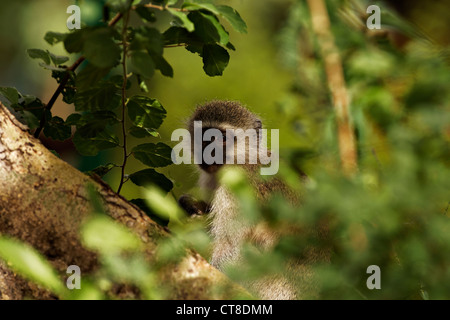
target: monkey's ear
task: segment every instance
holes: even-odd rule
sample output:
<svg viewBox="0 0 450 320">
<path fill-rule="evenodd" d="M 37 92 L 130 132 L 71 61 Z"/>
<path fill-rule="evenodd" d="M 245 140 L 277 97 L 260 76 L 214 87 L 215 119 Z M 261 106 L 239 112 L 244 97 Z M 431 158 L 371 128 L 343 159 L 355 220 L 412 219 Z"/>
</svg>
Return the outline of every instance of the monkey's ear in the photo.
<svg viewBox="0 0 450 320">
<path fill-rule="evenodd" d="M 255 129 L 262 129 L 262 121 L 259 119 L 258 118 L 255 122 Z"/>
</svg>

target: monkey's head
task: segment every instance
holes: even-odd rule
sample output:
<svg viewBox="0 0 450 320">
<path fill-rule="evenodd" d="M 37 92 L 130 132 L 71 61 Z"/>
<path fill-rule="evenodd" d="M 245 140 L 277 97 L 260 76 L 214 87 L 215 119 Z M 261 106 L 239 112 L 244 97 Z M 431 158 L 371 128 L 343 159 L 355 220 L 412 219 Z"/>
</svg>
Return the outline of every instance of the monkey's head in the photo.
<svg viewBox="0 0 450 320">
<path fill-rule="evenodd" d="M 227 141 L 235 143 L 238 139 L 238 135 L 234 134 L 232 137 L 227 129 L 233 129 L 231 130 L 241 129 L 245 131 L 252 128 L 257 134 L 262 127 L 262 123 L 259 118 L 238 102 L 234 101 L 213 100 L 205 104 L 198 106 L 191 117 L 188 122 L 188 128 L 193 138 L 194 136 L 194 123 L 198 121 L 202 121 L 202 135 L 208 140 L 202 139 L 201 151 L 203 151 L 216 140 L 217 135 L 220 131 L 222 143 L 221 147 L 222 151 L 221 161 L 216 161 L 213 163 L 209 163 L 203 159 L 199 165 L 201 169 L 209 173 L 215 173 L 221 168 L 226 161 L 227 153 L 227 149 L 226 145 Z M 236 144 L 234 144 L 235 156 L 240 152 L 247 154 L 249 149 L 248 145 L 244 150 L 239 150 Z M 208 138 L 206 138 L 208 134 L 204 133 L 210 129 L 216 129 L 214 134 Z M 258 143 L 260 135 L 256 134 L 256 145 Z M 217 155 L 213 149 L 210 153 L 213 157 Z M 195 139 L 191 139 L 194 150 Z"/>
</svg>

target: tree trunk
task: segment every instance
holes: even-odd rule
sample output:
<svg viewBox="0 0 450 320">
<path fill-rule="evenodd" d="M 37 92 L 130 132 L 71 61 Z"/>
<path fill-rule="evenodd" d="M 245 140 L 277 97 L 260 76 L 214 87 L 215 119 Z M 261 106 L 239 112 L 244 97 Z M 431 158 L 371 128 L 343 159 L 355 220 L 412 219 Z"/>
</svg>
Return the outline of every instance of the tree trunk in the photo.
<svg viewBox="0 0 450 320">
<path fill-rule="evenodd" d="M 165 229 L 153 221 L 138 208 L 117 194 L 101 181 L 97 181 L 77 170 L 57 157 L 48 150 L 35 138 L 28 133 L 27 128 L 20 124 L 6 108 L 0 104 L 0 234 L 16 238 L 29 244 L 42 253 L 59 272 L 65 276 L 68 265 L 78 265 L 84 275 L 95 271 L 99 264 L 96 254 L 81 245 L 78 231 L 81 223 L 92 211 L 86 188 L 88 184 L 93 185 L 103 199 L 105 210 L 110 216 L 136 233 L 145 245 L 146 257 L 151 264 L 155 259 L 155 250 L 158 238 L 170 236 Z M 179 264 L 165 268 L 160 280 L 169 288 L 169 299 L 197 299 L 228 298 L 212 288 L 221 285 L 229 286 L 230 290 L 224 291 L 228 294 L 242 290 L 228 281 L 224 275 L 210 265 L 196 253 L 189 253 Z M 5 264 L 0 262 L 0 299 L 21 299 L 25 298 L 42 299 L 58 298 L 46 290 L 12 272 Z"/>
</svg>

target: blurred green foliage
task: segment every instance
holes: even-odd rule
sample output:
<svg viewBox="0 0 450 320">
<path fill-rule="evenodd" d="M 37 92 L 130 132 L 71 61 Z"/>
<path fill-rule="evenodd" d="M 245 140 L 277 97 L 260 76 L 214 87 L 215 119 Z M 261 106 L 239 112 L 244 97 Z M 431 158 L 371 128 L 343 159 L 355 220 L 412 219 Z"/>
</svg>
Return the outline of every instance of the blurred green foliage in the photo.
<svg viewBox="0 0 450 320">
<path fill-rule="evenodd" d="M 299 255 L 311 245 L 332 249 L 331 263 L 316 266 L 316 275 L 321 285 L 321 297 L 327 299 L 446 299 L 450 298 L 450 223 L 449 219 L 450 161 L 449 133 L 450 115 L 450 75 L 446 49 L 435 44 L 423 34 L 408 35 L 407 44 L 399 47 L 389 38 L 394 33 L 405 35 L 403 26 L 408 24 L 380 2 L 384 14 L 389 15 L 391 24 L 382 25 L 391 32 L 373 34 L 362 25 L 350 25 L 349 20 L 364 16 L 366 5 L 355 1 L 328 1 L 333 31 L 342 54 L 346 78 L 351 97 L 351 111 L 357 133 L 360 168 L 357 174 L 349 179 L 340 172 L 334 121 L 329 100 L 326 96 L 327 88 L 322 64 L 317 60 L 318 50 L 309 26 L 309 10 L 304 1 L 294 3 L 281 37 L 286 63 L 298 74 L 292 85 L 291 100 L 299 101 L 303 108 L 293 108 L 288 101 L 284 109 L 289 115 L 293 125 L 299 123 L 308 128 L 314 127 L 317 131 L 315 148 L 314 166 L 306 164 L 309 160 L 299 158 L 296 152 L 290 151 L 290 164 L 299 168 L 306 168 L 311 180 L 303 187 L 303 203 L 297 209 L 276 195 L 268 205 L 258 209 L 245 193 L 242 184 L 231 184 L 249 220 L 254 221 L 257 215 L 276 226 L 295 225 L 304 230 L 312 230 L 323 221 L 328 221 L 329 234 L 325 241 L 317 243 L 307 233 L 283 239 L 270 255 L 261 255 L 247 250 L 247 259 L 252 267 L 246 275 L 241 268 L 233 273 L 240 281 L 269 272 L 279 273 L 284 263 L 274 270 L 273 265 Z M 368 290 L 366 268 L 371 265 L 378 265 L 381 269 L 381 290 Z M 288 180 L 291 175 L 290 170 L 281 170 Z"/>
<path fill-rule="evenodd" d="M 223 180 L 237 196 L 246 219 L 253 223 L 263 218 L 279 229 L 291 224 L 307 231 L 327 220 L 329 233 L 327 239 L 313 245 L 332 249 L 331 263 L 316 265 L 316 276 L 321 285 L 321 297 L 327 299 L 450 299 L 450 170 L 450 95 L 449 51 L 442 31 L 436 34 L 437 42 L 391 9 L 388 2 L 375 1 L 382 9 L 382 31 L 366 30 L 364 17 L 369 1 L 333 0 L 327 1 L 333 32 L 342 57 L 346 79 L 351 98 L 351 113 L 358 139 L 359 172 L 353 177 L 344 177 L 339 166 L 334 119 L 322 62 L 319 57 L 316 40 L 311 31 L 309 12 L 305 1 L 273 1 L 227 1 L 241 13 L 248 25 L 248 35 L 230 34 L 239 50 L 231 53 L 230 65 L 222 77 L 211 79 L 193 69 L 201 69 L 201 61 L 187 52 L 167 51 L 167 59 L 175 69 L 173 80 L 156 75 L 147 87 L 166 106 L 168 117 L 161 130 L 162 140 L 167 141 L 173 129 L 183 126 L 183 120 L 196 104 L 212 98 L 238 99 L 249 105 L 266 120 L 268 128 L 280 128 L 283 163 L 279 173 L 286 183 L 302 195 L 302 206 L 294 206 L 277 194 L 264 206 L 256 201 L 244 178 L 234 171 Z M 149 270 L 130 235 L 104 216 L 94 216 L 81 230 L 86 245 L 100 252 L 102 267 L 98 273 L 85 280 L 82 286 L 89 289 L 76 298 L 105 298 L 112 282 L 127 274 L 125 281 L 138 286 L 145 298 L 164 298 L 156 293 L 153 269 Z M 123 193 L 131 199 L 141 192 L 155 214 L 170 220 L 169 226 L 176 236 L 162 241 L 159 251 L 160 265 L 175 261 L 185 254 L 186 244 L 208 258 L 210 242 L 202 221 L 187 222 L 180 213 L 171 196 L 161 195 L 157 190 L 126 186 Z M 247 245 L 244 251 L 249 268 L 228 271 L 237 282 L 281 272 L 287 259 L 298 257 L 313 240 L 305 233 L 283 238 L 273 251 L 261 255 Z M 186 166 L 172 166 L 163 171 L 175 182 L 175 193 L 183 192 L 193 185 L 195 173 L 186 178 Z M 377 264 L 381 270 L 381 290 L 368 290 L 366 268 Z M 429 12 L 418 13 L 413 6 L 411 15 L 430 22 L 429 30 L 441 30 L 431 27 L 445 25 L 445 14 L 435 21 L 425 19 Z M 59 293 L 50 275 L 39 279 L 20 266 L 17 270 Z M 25 264 L 6 249 L 0 252 L 2 258 L 19 265 Z M 303 184 L 295 177 L 297 168 L 307 172 L 310 180 Z M 114 248 L 120 251 L 130 249 L 133 258 L 124 259 Z M 3 239 L 5 248 L 16 248 L 14 243 Z M 111 173 L 106 179 L 117 182 L 117 175 Z M 43 260 L 33 255 L 33 261 Z"/>
</svg>

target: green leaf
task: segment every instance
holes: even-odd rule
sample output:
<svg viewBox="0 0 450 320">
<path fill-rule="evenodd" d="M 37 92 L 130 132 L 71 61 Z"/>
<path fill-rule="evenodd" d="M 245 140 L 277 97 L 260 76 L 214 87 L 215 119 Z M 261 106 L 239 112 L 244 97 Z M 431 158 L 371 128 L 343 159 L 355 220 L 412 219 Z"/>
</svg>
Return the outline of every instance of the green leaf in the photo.
<svg viewBox="0 0 450 320">
<path fill-rule="evenodd" d="M 36 59 L 40 59 L 47 65 L 49 65 L 51 61 L 50 58 L 48 51 L 40 49 L 27 49 L 27 52 L 30 58 Z"/>
<path fill-rule="evenodd" d="M 50 121 L 51 117 L 51 112 L 46 109 L 42 101 L 38 98 L 34 96 L 30 95 L 20 95 L 17 104 L 11 105 L 11 107 L 20 112 L 18 117 L 19 121 L 26 124 L 30 129 L 34 129 L 39 126 L 40 120 L 45 112 L 45 117 L 46 121 Z"/>
<path fill-rule="evenodd" d="M 218 42 L 223 45 L 226 45 L 229 41 L 229 35 L 224 29 L 215 16 L 209 14 L 205 14 L 201 12 L 196 11 L 190 13 L 189 16 L 190 20 L 195 23 L 195 34 L 206 43 L 214 43 Z"/>
<path fill-rule="evenodd" d="M 64 68 L 57 67 L 50 65 L 48 65 L 42 62 L 40 62 L 39 65 L 45 69 L 58 72 L 63 72 L 67 70 Z"/>
<path fill-rule="evenodd" d="M 114 11 L 118 11 L 123 12 L 129 9 L 132 4 L 137 1 L 125 0 L 106 0 L 106 5 L 112 8 Z"/>
<path fill-rule="evenodd" d="M 203 68 L 206 74 L 210 76 L 215 76 L 222 75 L 224 70 L 228 64 L 230 58 L 227 50 L 218 45 L 205 45 L 203 48 L 203 55 L 202 53 L 203 60 L 203 64 L 204 64 Z"/>
<path fill-rule="evenodd" d="M 237 11 L 235 9 L 225 5 L 220 5 L 216 7 L 218 11 L 220 16 L 227 20 L 235 30 L 241 33 L 247 33 L 247 26 L 245 22 L 241 17 Z"/>
<path fill-rule="evenodd" d="M 135 10 L 138 15 L 143 19 L 146 21 L 151 22 L 155 22 L 156 20 L 155 13 L 148 8 L 146 7 L 140 6 L 135 9 Z"/>
<path fill-rule="evenodd" d="M 49 32 L 46 33 L 44 37 L 44 40 L 51 45 L 64 41 L 67 35 L 66 33 L 62 33 L 49 31 Z"/>
<path fill-rule="evenodd" d="M 147 201 L 144 199 L 133 199 L 129 201 L 139 207 L 142 211 L 144 211 L 146 215 L 150 217 L 153 221 L 157 222 L 159 225 L 163 226 L 167 226 L 169 222 L 169 220 L 159 216 L 147 205 Z"/>
<path fill-rule="evenodd" d="M 151 167 L 163 167 L 172 164 L 171 155 L 172 150 L 171 147 L 163 143 L 156 143 L 158 144 L 150 143 L 142 144 L 135 147 L 131 151 L 135 158 L 142 162 L 144 164 Z"/>
<path fill-rule="evenodd" d="M 114 83 L 119 90 L 121 90 L 123 85 L 123 79 L 124 81 L 123 75 L 119 74 L 116 74 L 108 79 L 109 82 Z M 125 90 L 126 88 L 127 90 L 131 88 L 131 82 L 128 77 L 127 80 L 127 82 L 125 86 Z"/>
<path fill-rule="evenodd" d="M 69 115 L 66 120 L 66 125 L 79 125 L 81 121 L 80 120 L 82 119 L 82 115 L 77 113 L 72 113 L 74 114 Z"/>
<path fill-rule="evenodd" d="M 145 80 L 141 79 L 140 75 L 137 75 L 137 79 L 139 84 L 139 87 L 142 92 L 148 93 L 149 91 L 146 83 Z"/>
<path fill-rule="evenodd" d="M 139 238 L 123 225 L 117 222 L 111 218 L 105 215 L 95 215 L 82 225 L 81 230 L 81 237 L 84 244 L 89 248 L 97 251 L 104 255 L 109 255 L 118 253 L 125 250 L 137 250 L 141 248 L 142 244 Z"/>
<path fill-rule="evenodd" d="M 88 64 L 77 74 L 76 79 L 76 87 L 81 91 L 88 89 L 97 84 L 97 82 L 105 77 L 109 72 L 110 68 L 98 68 L 91 64 Z"/>
<path fill-rule="evenodd" d="M 19 114 L 18 119 L 20 122 L 25 124 L 32 130 L 38 128 L 40 125 L 40 117 L 36 116 L 36 115 L 29 111 L 24 111 Z"/>
<path fill-rule="evenodd" d="M 160 127 L 163 121 L 166 116 L 166 111 L 163 107 L 158 100 L 143 96 L 134 96 L 127 102 L 128 115 L 134 125 L 138 127 L 152 129 L 156 129 Z"/>
<path fill-rule="evenodd" d="M 95 66 L 99 68 L 110 68 L 118 64 L 120 59 L 121 51 L 119 47 L 112 38 L 112 31 L 108 28 L 100 28 L 91 32 L 87 35 L 83 44 L 83 52 L 87 60 Z"/>
<path fill-rule="evenodd" d="M 87 156 L 93 156 L 97 155 L 99 151 L 115 147 L 119 145 L 119 141 L 117 137 L 113 134 L 105 131 L 100 132 L 99 134 L 92 138 L 88 138 L 84 137 L 77 131 L 74 135 L 72 140 L 76 148 L 80 154 Z"/>
<path fill-rule="evenodd" d="M 79 153 L 83 155 L 92 156 L 96 155 L 100 151 L 106 149 L 115 147 L 119 145 L 119 140 L 115 134 L 109 132 L 109 127 L 118 124 L 119 121 L 114 113 L 109 111 L 98 111 L 96 112 L 88 113 L 81 115 L 73 114 L 67 118 L 66 125 L 76 124 L 77 128 L 72 140 Z"/>
<path fill-rule="evenodd" d="M 155 67 L 155 66 L 154 62 L 152 58 L 147 52 L 141 51 L 133 51 L 131 54 L 130 62 L 133 73 L 139 74 L 148 79 L 152 77 L 154 73 Z"/>
<path fill-rule="evenodd" d="M 102 110 L 103 111 L 98 111 L 90 113 L 85 113 L 78 119 L 77 124 L 77 132 L 86 138 L 93 138 L 99 133 L 106 130 L 107 127 L 115 125 L 119 123 L 119 121 L 114 113 L 110 111 L 106 111 Z"/>
<path fill-rule="evenodd" d="M 60 65 L 69 60 L 69 57 L 65 56 L 61 56 L 53 54 L 49 52 L 48 53 L 52 61 L 55 65 Z"/>
<path fill-rule="evenodd" d="M 105 300 L 106 298 L 101 290 L 98 285 L 95 279 L 88 279 L 81 277 L 81 290 L 71 290 L 65 298 L 67 300 L 79 300 L 77 301 L 86 300 Z"/>
<path fill-rule="evenodd" d="M 75 82 L 75 73 L 72 71 L 65 70 L 63 71 L 52 71 L 51 77 L 52 76 L 59 84 L 65 78 L 68 73 L 69 77 L 63 89 L 62 93 L 63 97 L 63 101 L 67 103 L 68 104 L 72 104 L 76 93 Z"/>
<path fill-rule="evenodd" d="M 131 126 L 128 133 L 137 138 L 155 137 L 159 137 L 159 133 L 156 131 L 146 128 L 139 127 L 135 126 Z"/>
<path fill-rule="evenodd" d="M 174 199 L 165 195 L 161 190 L 151 185 L 150 185 L 145 192 L 146 197 L 145 199 L 147 204 L 155 214 L 165 220 L 169 220 L 171 223 L 180 224 L 182 219 L 183 219 L 184 215 L 180 207 Z"/>
<path fill-rule="evenodd" d="M 111 170 L 116 167 L 116 165 L 112 163 L 107 163 L 109 164 L 99 166 L 93 169 L 86 172 L 85 173 L 89 175 L 95 174 L 99 176 L 99 177 L 103 177 L 105 175 Z"/>
<path fill-rule="evenodd" d="M 18 102 L 19 97 L 19 93 L 16 88 L 10 87 L 0 87 L 0 100 L 4 105 L 9 106 L 13 104 L 17 104 Z"/>
<path fill-rule="evenodd" d="M 150 79 L 153 75 L 156 67 L 165 75 L 170 75 L 173 71 L 168 63 L 162 58 L 164 42 L 163 37 L 156 28 L 141 27 L 135 30 L 134 37 L 130 45 L 130 49 L 135 51 L 131 55 L 131 65 L 134 72 Z M 148 54 L 141 50 L 148 50 Z"/>
<path fill-rule="evenodd" d="M 204 44 L 189 44 L 189 45 L 185 47 L 185 49 L 192 53 L 197 54 L 199 54 L 201 57 L 203 54 L 203 50 Z"/>
<path fill-rule="evenodd" d="M 185 28 L 172 26 L 163 33 L 164 44 L 167 45 L 190 43 L 195 40 L 193 34 L 188 32 Z"/>
<path fill-rule="evenodd" d="M 230 42 L 228 42 L 226 46 L 226 48 L 234 51 L 236 50 L 235 46 Z"/>
<path fill-rule="evenodd" d="M 174 74 L 172 66 L 167 62 L 163 56 L 157 55 L 151 55 L 153 61 L 156 69 L 160 70 L 161 74 L 168 77 L 173 77 L 173 73 Z"/>
<path fill-rule="evenodd" d="M 80 124 L 85 125 L 85 124 L 97 122 L 105 127 L 106 126 L 111 126 L 116 124 L 120 122 L 115 113 L 111 111 L 105 110 L 99 110 L 101 111 L 97 111 L 83 114 L 79 122 Z"/>
<path fill-rule="evenodd" d="M 219 37 L 218 42 L 224 46 L 228 44 L 229 42 L 229 35 L 220 23 L 215 16 L 207 14 L 201 13 L 200 13 L 202 17 L 208 20 L 214 27 Z"/>
<path fill-rule="evenodd" d="M 130 49 L 138 51 L 145 49 L 151 54 L 162 55 L 163 53 L 163 38 L 160 32 L 157 29 L 144 26 L 134 29 L 134 36 L 132 42 L 131 40 Z"/>
<path fill-rule="evenodd" d="M 36 96 L 30 95 L 20 95 L 18 102 L 23 108 L 28 108 L 26 109 L 34 108 L 36 109 L 44 106 L 43 102 L 38 98 Z"/>
<path fill-rule="evenodd" d="M 192 32 L 196 29 L 195 28 L 194 23 L 192 23 L 186 14 L 182 12 L 180 12 L 174 9 L 170 8 L 168 8 L 168 10 L 170 13 L 181 21 L 181 24 L 187 31 Z"/>
<path fill-rule="evenodd" d="M 199 10 L 206 10 L 211 12 L 217 15 L 219 14 L 219 10 L 218 9 L 214 4 L 210 3 L 195 3 L 185 2 L 182 7 L 182 8 L 190 11 Z"/>
<path fill-rule="evenodd" d="M 81 91 L 77 92 L 74 99 L 75 109 L 77 111 L 88 111 L 109 110 L 113 110 L 119 107 L 121 100 L 120 90 L 116 86 L 113 82 L 107 81 L 100 81 L 97 85 L 86 90 Z"/>
<path fill-rule="evenodd" d="M 86 39 L 86 36 L 94 29 L 90 28 L 85 28 L 81 29 L 77 29 L 71 33 L 67 34 L 64 40 L 64 46 L 67 52 L 69 53 L 73 53 L 80 52 L 83 50 L 83 46 Z"/>
<path fill-rule="evenodd" d="M 211 3 L 190 3 L 186 2 L 183 6 L 183 8 L 191 11 L 194 10 L 207 10 L 223 18 L 228 21 L 235 30 L 241 33 L 247 33 L 247 26 L 245 22 L 236 10 L 228 6 L 224 5 L 219 5 L 217 6 Z"/>
<path fill-rule="evenodd" d="M 59 117 L 55 116 L 48 122 L 47 122 L 45 126 L 43 131 L 46 137 L 48 137 L 55 140 L 63 141 L 69 139 L 71 136 L 71 128 L 69 125 L 65 124 L 63 119 Z"/>
<path fill-rule="evenodd" d="M 0 258 L 6 262 L 8 266 L 12 268 L 16 272 L 57 294 L 63 296 L 65 289 L 56 271 L 44 257 L 33 248 L 27 244 L 18 241 L 4 236 L 0 237 Z"/>
<path fill-rule="evenodd" d="M 118 139 L 113 135 L 108 133 L 105 128 L 103 124 L 98 122 L 94 123 L 89 123 L 77 129 L 76 134 L 83 139 L 97 141 L 105 142 L 107 146 L 104 148 L 109 148 L 112 143 L 111 147 L 118 145 Z"/>
<path fill-rule="evenodd" d="M 164 175 L 157 172 L 153 169 L 146 169 L 134 173 L 129 176 L 130 180 L 136 185 L 146 187 L 154 185 L 158 186 L 160 188 L 166 192 L 169 192 L 173 188 L 173 184 L 171 180 L 167 179 Z"/>
</svg>

